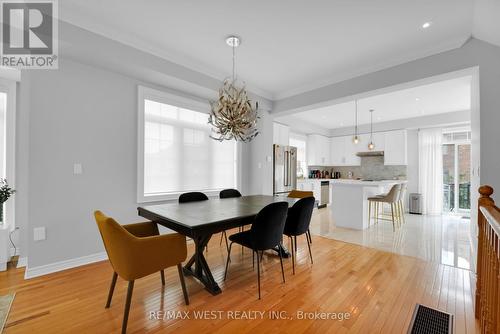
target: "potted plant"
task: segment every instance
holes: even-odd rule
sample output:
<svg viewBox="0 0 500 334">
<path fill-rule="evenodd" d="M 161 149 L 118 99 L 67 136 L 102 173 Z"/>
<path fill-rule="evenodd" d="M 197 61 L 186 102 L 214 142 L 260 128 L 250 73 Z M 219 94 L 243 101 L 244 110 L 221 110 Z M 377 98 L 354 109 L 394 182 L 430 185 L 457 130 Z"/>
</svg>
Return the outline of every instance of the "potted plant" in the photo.
<svg viewBox="0 0 500 334">
<path fill-rule="evenodd" d="M 3 223 L 3 210 L 4 204 L 15 192 L 16 191 L 11 188 L 10 188 L 6 179 L 0 179 L 0 223 Z"/>
</svg>

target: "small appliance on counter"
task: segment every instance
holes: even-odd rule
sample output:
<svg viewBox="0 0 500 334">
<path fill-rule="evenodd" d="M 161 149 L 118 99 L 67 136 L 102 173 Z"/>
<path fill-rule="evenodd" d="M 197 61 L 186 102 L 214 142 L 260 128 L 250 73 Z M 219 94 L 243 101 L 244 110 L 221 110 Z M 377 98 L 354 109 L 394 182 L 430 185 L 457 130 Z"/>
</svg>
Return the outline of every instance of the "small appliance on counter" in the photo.
<svg viewBox="0 0 500 334">
<path fill-rule="evenodd" d="M 341 173 L 339 172 L 332 172 L 331 176 L 333 180 L 334 179 L 340 179 L 341 177 Z"/>
</svg>

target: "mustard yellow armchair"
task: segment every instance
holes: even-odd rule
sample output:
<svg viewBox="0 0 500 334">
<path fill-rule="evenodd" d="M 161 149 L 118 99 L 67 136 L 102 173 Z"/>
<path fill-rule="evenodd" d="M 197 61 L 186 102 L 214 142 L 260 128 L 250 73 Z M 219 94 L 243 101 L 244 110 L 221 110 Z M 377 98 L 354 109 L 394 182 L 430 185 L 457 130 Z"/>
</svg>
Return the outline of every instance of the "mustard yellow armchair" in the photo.
<svg viewBox="0 0 500 334">
<path fill-rule="evenodd" d="M 186 305 L 190 304 L 186 288 L 181 264 L 187 257 L 186 237 L 179 234 L 172 234 L 160 235 L 156 224 L 152 222 L 147 222 L 125 225 L 121 225 L 112 218 L 105 215 L 99 211 L 95 211 L 94 215 L 110 262 L 114 271 L 105 309 L 110 307 L 116 281 L 118 276 L 128 281 L 128 288 L 122 326 L 122 333 L 126 333 L 128 319 L 134 283 L 135 280 L 159 271 L 161 275 L 162 284 L 165 284 L 163 269 L 176 265 L 180 280 Z"/>
</svg>

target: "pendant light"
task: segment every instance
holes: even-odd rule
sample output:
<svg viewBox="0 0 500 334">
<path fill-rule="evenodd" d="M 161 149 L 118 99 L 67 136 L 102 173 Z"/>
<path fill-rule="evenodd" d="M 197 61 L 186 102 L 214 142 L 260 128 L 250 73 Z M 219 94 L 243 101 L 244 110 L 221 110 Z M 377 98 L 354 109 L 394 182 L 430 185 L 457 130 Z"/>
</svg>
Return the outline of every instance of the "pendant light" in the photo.
<svg viewBox="0 0 500 334">
<path fill-rule="evenodd" d="M 359 101 L 355 100 L 355 131 L 353 139 L 353 143 L 356 144 L 358 144 L 360 140 L 360 139 L 358 135 L 358 102 Z"/>
<path fill-rule="evenodd" d="M 249 98 L 244 84 L 237 83 L 235 54 L 235 50 L 241 43 L 241 39 L 236 36 L 229 36 L 226 40 L 226 44 L 232 48 L 232 76 L 224 81 L 222 86 L 219 90 L 218 100 L 210 101 L 211 111 L 208 122 L 212 127 L 212 131 L 211 138 L 219 141 L 230 140 L 234 140 L 244 142 L 249 142 L 259 134 L 257 123 L 259 117 L 257 112 L 258 108 L 258 103 L 253 104 Z"/>
<path fill-rule="evenodd" d="M 375 146 L 373 142 L 373 114 L 374 110 L 372 109 L 370 109 L 370 143 L 368 145 L 368 149 L 370 150 L 374 150 Z"/>
</svg>

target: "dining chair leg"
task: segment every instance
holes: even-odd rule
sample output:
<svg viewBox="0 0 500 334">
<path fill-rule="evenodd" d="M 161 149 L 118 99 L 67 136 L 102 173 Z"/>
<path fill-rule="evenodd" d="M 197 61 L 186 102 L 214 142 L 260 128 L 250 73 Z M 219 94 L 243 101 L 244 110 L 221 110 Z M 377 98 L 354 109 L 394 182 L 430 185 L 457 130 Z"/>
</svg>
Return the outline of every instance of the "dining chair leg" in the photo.
<svg viewBox="0 0 500 334">
<path fill-rule="evenodd" d="M 233 242 L 231 242 L 229 246 L 228 254 L 226 264 L 225 272 L 224 276 L 224 280 L 226 280 L 227 275 L 228 267 L 230 260 L 230 255 Z"/>
<path fill-rule="evenodd" d="M 263 257 L 264 251 L 261 251 L 260 260 L 261 262 L 263 259 Z"/>
<path fill-rule="evenodd" d="M 291 250 L 290 248 L 291 253 L 292 263 L 292 271 L 294 275 L 295 273 L 295 259 L 294 242 L 293 237 L 290 237 L 291 243 Z"/>
<path fill-rule="evenodd" d="M 134 281 L 129 281 L 128 286 L 126 300 L 122 325 L 122 334 L 125 334 L 126 332 L 127 327 L 128 319 L 131 303 L 132 296 L 134 284 Z"/>
<path fill-rule="evenodd" d="M 307 233 L 309 243 L 313 244 L 312 243 L 312 237 L 310 231 L 310 229 L 308 229 L 306 233 Z"/>
<path fill-rule="evenodd" d="M 115 272 L 113 272 L 112 280 L 111 283 L 105 308 L 109 308 L 111 304 L 113 294 L 117 279 L 117 273 Z"/>
<path fill-rule="evenodd" d="M 164 270 L 162 270 L 160 272 L 161 276 L 161 280 L 163 287 L 165 284 L 165 279 Z"/>
<path fill-rule="evenodd" d="M 260 280 L 260 262 L 259 257 L 257 252 L 257 271 L 258 287 L 258 298 L 260 301 L 261 297 Z"/>
<path fill-rule="evenodd" d="M 189 299 L 184 277 L 183 270 L 181 263 L 177 264 L 177 267 L 180 280 L 184 298 L 186 306 L 187 305 L 189 305 Z"/>
<path fill-rule="evenodd" d="M 222 243 L 224 237 L 225 231 L 222 231 L 221 233 L 220 244 L 219 244 L 221 247 Z"/>
<path fill-rule="evenodd" d="M 281 266 L 282 274 L 283 283 L 285 283 L 285 277 L 283 263 L 283 259 L 282 252 L 283 246 L 281 242 L 280 244 L 280 248 L 278 252 L 279 253 L 280 261 Z"/>
<path fill-rule="evenodd" d="M 311 264 L 313 264 L 313 260 L 311 248 L 311 246 L 308 242 L 309 255 L 310 255 Z"/>
<path fill-rule="evenodd" d="M 254 270 L 255 266 L 255 252 L 256 251 L 252 250 L 252 267 Z"/>
<path fill-rule="evenodd" d="M 294 247 L 296 253 L 297 251 L 297 240 L 295 235 L 294 237 Z"/>
</svg>

